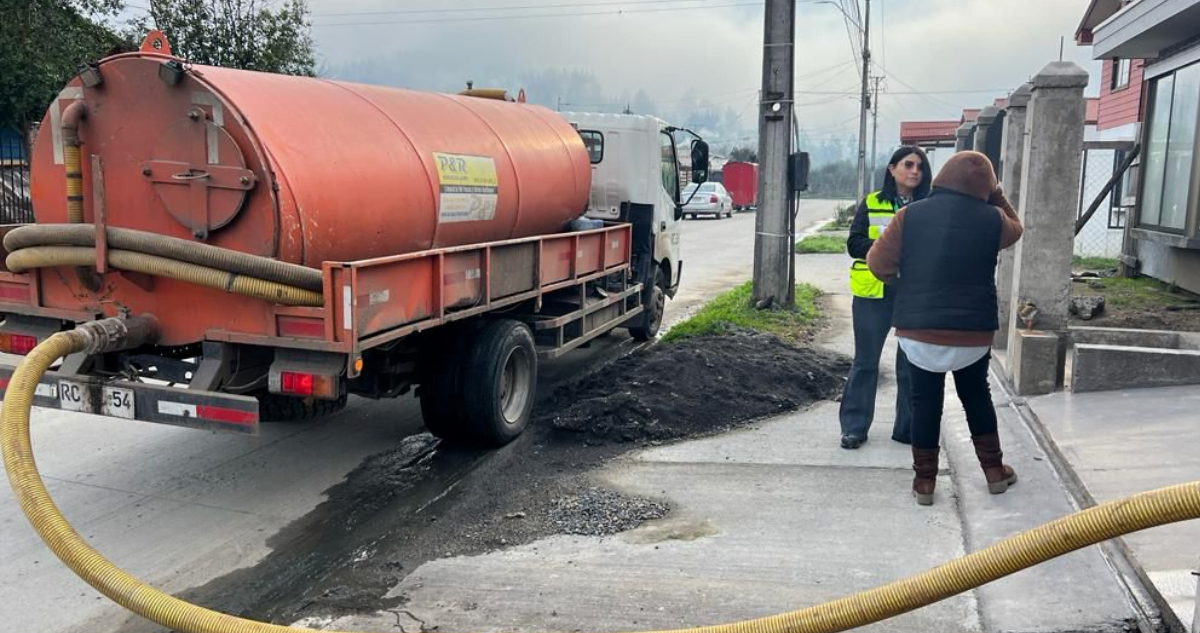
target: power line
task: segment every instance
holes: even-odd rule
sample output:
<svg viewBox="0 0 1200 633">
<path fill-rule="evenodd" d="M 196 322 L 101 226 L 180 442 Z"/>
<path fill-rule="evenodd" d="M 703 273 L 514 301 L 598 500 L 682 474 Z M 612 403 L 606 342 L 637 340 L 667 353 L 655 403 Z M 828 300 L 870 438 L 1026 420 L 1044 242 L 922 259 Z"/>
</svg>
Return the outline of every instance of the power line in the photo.
<svg viewBox="0 0 1200 633">
<path fill-rule="evenodd" d="M 823 105 L 846 99 L 848 95 L 844 95 L 840 96 L 835 96 L 828 99 L 805 103 L 794 103 L 794 107 L 809 107 Z"/>
<path fill-rule="evenodd" d="M 420 9 L 403 9 L 376 11 L 319 13 L 311 13 L 312 17 L 342 17 L 388 15 L 401 15 L 443 13 L 451 14 L 458 13 L 499 12 L 531 10 L 591 8 L 598 7 L 609 7 L 636 4 L 628 0 L 611 0 L 606 2 L 593 2 L 489 7 L 424 8 Z M 652 4 L 670 4 L 708 2 L 710 0 L 639 0 L 635 3 L 639 5 Z M 682 9 L 689 9 L 693 7 L 678 7 Z"/>
<path fill-rule="evenodd" d="M 960 105 L 951 104 L 947 101 L 931 96 L 937 94 L 964 94 L 988 92 L 1005 92 L 1005 89 L 972 90 L 973 91 L 919 91 L 909 84 L 879 64 L 874 64 L 888 76 L 907 88 L 914 94 L 926 96 L 930 101 L 953 108 L 961 109 Z M 901 92 L 893 92 L 889 94 L 906 94 Z"/>
<path fill-rule="evenodd" d="M 841 122 L 833 124 L 821 126 L 809 127 L 801 126 L 801 132 L 811 132 L 815 131 L 824 132 L 830 132 L 836 130 L 843 129 L 850 123 L 858 120 L 859 116 L 856 112 L 854 116 Z"/>
<path fill-rule="evenodd" d="M 852 63 L 852 61 L 848 60 L 835 65 L 804 75 L 798 75 L 794 77 L 794 81 L 798 81 L 812 78 L 830 71 L 838 69 Z"/>
<path fill-rule="evenodd" d="M 756 93 L 761 87 L 755 86 L 720 93 L 701 95 L 669 100 L 651 100 L 655 106 L 679 103 L 694 100 L 709 99 L 716 97 L 739 95 L 746 93 Z M 852 62 L 844 61 L 834 65 L 814 71 L 805 75 L 795 76 L 794 81 L 815 77 L 841 68 Z M 575 107 L 617 107 L 625 105 L 624 101 L 618 102 L 580 104 L 576 103 L 565 103 L 562 105 L 569 105 Z M 713 102 L 709 100 L 709 105 L 720 105 L 738 101 L 743 97 Z M 839 75 L 835 75 L 832 79 L 836 79 Z M 757 94 L 754 98 L 757 100 Z"/>
<path fill-rule="evenodd" d="M 312 17 L 345 17 L 375 15 L 399 15 L 443 13 L 495 12 L 529 10 L 562 9 L 573 9 L 625 5 L 668 4 L 710 2 L 712 0 L 609 0 L 602 2 L 578 2 L 516 6 L 510 5 L 494 7 L 475 7 L 396 9 L 376 11 L 342 12 L 312 13 Z M 795 0 L 795 4 L 810 4 L 829 0 Z M 763 7 L 763 2 L 750 3 Z M 698 7 L 678 7 L 685 10 Z"/>
<path fill-rule="evenodd" d="M 879 8 L 879 30 L 881 43 L 880 47 L 881 51 L 881 64 L 886 65 L 886 23 L 884 11 L 885 0 L 877 0 Z"/>
<path fill-rule="evenodd" d="M 907 91 L 890 91 L 886 94 L 899 95 L 929 95 L 972 94 L 1002 92 L 1006 89 L 1000 88 L 986 88 L 982 89 L 941 90 L 933 91 L 922 91 L 914 89 Z M 853 96 L 858 95 L 858 92 L 849 90 L 837 91 L 824 91 L 806 90 L 801 92 L 808 94 L 831 95 L 846 95 Z M 890 73 L 886 73 L 893 79 L 903 84 L 903 82 Z M 911 86 L 905 85 L 911 89 Z"/>
<path fill-rule="evenodd" d="M 856 68 L 856 72 L 861 72 L 857 70 L 860 65 L 859 53 L 860 48 L 854 40 L 854 32 L 851 28 L 851 20 L 849 15 L 845 9 L 845 4 L 844 0 L 840 0 L 838 5 L 841 10 L 842 15 Z M 855 25 L 857 32 L 861 33 L 860 27 Z"/>
<path fill-rule="evenodd" d="M 554 18 L 570 18 L 615 15 L 670 12 L 684 10 L 691 11 L 753 6 L 763 6 L 761 2 L 741 2 L 737 3 L 721 4 L 688 7 L 667 7 L 643 9 L 618 9 L 599 11 L 498 16 L 449 18 L 433 18 L 413 20 L 390 20 L 367 22 L 346 22 L 313 24 L 313 27 L 332 27 L 422 24 L 512 20 Z"/>
</svg>

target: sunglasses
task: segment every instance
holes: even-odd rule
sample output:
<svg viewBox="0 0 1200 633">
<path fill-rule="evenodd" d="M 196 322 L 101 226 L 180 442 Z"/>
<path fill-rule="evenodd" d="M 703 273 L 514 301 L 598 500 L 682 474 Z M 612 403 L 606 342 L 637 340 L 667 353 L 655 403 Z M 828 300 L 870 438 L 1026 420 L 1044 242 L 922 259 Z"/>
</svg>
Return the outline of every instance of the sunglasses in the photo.
<svg viewBox="0 0 1200 633">
<path fill-rule="evenodd" d="M 906 160 L 900 163 L 903 168 L 907 170 L 911 170 L 918 169 L 921 163 L 917 161 L 911 160 Z"/>
</svg>

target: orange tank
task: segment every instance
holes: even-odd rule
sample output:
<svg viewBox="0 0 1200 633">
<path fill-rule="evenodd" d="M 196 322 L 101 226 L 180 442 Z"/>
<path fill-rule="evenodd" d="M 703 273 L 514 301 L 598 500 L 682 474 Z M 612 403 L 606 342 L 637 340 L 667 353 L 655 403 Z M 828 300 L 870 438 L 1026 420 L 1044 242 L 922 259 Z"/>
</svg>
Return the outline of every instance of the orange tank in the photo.
<svg viewBox="0 0 1200 633">
<path fill-rule="evenodd" d="M 202 66 L 184 66 L 186 72 L 172 72 L 171 57 L 145 52 L 110 57 L 99 64 L 102 83 L 88 88 L 76 77 L 50 106 L 34 145 L 31 179 L 33 204 L 38 223 L 67 222 L 62 120 L 64 108 L 81 98 L 87 109 L 77 130 L 82 144 L 84 222 L 94 222 L 92 155 L 102 159 L 106 224 L 180 237 L 317 268 L 325 261 L 347 261 L 556 232 L 585 210 L 590 186 L 590 164 L 584 144 L 572 126 L 549 109 L 526 104 Z M 174 342 L 195 341 L 212 324 L 236 331 L 238 319 L 267 319 L 254 301 L 166 279 L 157 279 L 152 292 L 111 272 L 99 293 L 83 291 L 69 275 L 48 275 L 43 287 L 47 304 L 74 310 L 91 306 L 111 313 L 113 303 L 163 315 L 188 305 L 190 326 L 171 327 Z"/>
</svg>

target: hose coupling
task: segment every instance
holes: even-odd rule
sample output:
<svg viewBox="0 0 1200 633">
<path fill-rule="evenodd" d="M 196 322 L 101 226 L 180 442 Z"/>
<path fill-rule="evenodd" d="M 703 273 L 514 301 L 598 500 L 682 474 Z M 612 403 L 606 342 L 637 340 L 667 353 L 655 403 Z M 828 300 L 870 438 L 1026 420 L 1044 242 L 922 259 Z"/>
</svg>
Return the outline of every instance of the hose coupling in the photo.
<svg viewBox="0 0 1200 633">
<path fill-rule="evenodd" d="M 154 315 L 147 314 L 134 317 L 114 317 L 79 324 L 76 329 L 86 340 L 86 346 L 83 352 L 89 355 L 135 348 L 148 343 L 156 342 L 160 333 L 158 322 Z"/>
</svg>

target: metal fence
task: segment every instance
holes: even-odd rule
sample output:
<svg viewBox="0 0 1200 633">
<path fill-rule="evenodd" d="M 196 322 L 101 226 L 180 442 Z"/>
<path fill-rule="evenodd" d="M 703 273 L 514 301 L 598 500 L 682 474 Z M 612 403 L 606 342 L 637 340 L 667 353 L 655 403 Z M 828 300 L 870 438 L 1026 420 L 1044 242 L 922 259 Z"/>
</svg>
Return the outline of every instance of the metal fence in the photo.
<svg viewBox="0 0 1200 633">
<path fill-rule="evenodd" d="M 1116 258 L 1121 252 L 1124 226 L 1132 207 L 1123 205 L 1124 191 L 1120 181 L 1117 185 L 1105 198 L 1092 218 L 1074 238 L 1074 255 L 1081 257 Z M 1102 149 L 1084 149 L 1080 177 L 1080 191 L 1076 219 L 1082 217 L 1089 207 L 1124 161 L 1126 150 Z"/>
<path fill-rule="evenodd" d="M 5 224 L 33 222 L 33 216 L 29 190 L 29 165 L 18 137 L 13 133 L 7 133 L 0 137 L 0 223 Z"/>
</svg>

